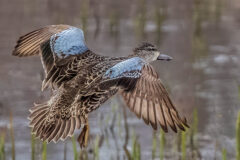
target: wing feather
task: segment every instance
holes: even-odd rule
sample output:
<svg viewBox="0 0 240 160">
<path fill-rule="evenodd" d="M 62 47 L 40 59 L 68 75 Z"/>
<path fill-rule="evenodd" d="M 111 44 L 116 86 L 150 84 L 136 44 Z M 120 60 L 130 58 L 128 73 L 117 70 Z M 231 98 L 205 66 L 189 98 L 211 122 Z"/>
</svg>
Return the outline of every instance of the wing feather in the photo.
<svg viewBox="0 0 240 160">
<path fill-rule="evenodd" d="M 188 127 L 188 125 L 185 118 L 181 118 L 178 113 L 178 112 L 169 97 L 167 92 L 162 83 L 158 77 L 157 73 L 154 71 L 153 67 L 148 64 L 144 64 L 141 71 L 141 76 L 138 78 L 134 77 L 135 82 L 136 81 L 135 85 L 133 89 L 128 91 L 125 87 L 129 86 L 125 84 L 123 87 L 122 94 L 125 101 L 130 110 L 134 112 L 138 117 L 143 119 L 146 124 L 150 124 L 153 128 L 153 129 L 157 129 L 158 123 L 165 132 L 169 131 L 168 130 L 167 126 L 170 126 L 173 131 L 177 133 L 177 127 L 182 130 L 185 130 L 184 126 Z M 130 82 L 131 77 L 127 80 Z M 118 84 L 124 84 L 123 82 Z M 124 79 L 120 79 L 120 81 L 122 80 Z"/>
<path fill-rule="evenodd" d="M 42 91 L 49 86 L 56 87 L 58 88 L 62 83 L 71 79 L 76 75 L 79 70 L 80 66 L 78 66 L 79 62 L 80 61 L 75 59 L 84 54 L 90 55 L 89 51 L 85 43 L 83 31 L 80 29 L 72 26 L 66 25 L 50 25 L 31 32 L 25 35 L 20 37 L 12 53 L 15 56 L 23 57 L 28 56 L 37 55 L 39 54 L 41 58 L 42 64 L 46 74 L 45 80 L 43 82 L 42 87 Z M 91 52 L 91 55 L 95 55 L 95 54 Z"/>
<path fill-rule="evenodd" d="M 66 122 L 66 120 L 62 120 L 61 118 L 61 125 L 59 130 L 57 134 L 53 140 L 55 143 L 59 140 L 63 133 L 65 128 Z"/>
<path fill-rule="evenodd" d="M 31 32 L 23 36 L 21 36 L 17 42 L 17 44 L 12 54 L 16 56 L 22 57 L 26 56 L 30 56 L 39 54 L 40 45 L 46 41 L 50 39 L 51 36 L 64 30 L 68 29 L 71 26 L 67 25 L 50 25 L 37 30 Z"/>
</svg>

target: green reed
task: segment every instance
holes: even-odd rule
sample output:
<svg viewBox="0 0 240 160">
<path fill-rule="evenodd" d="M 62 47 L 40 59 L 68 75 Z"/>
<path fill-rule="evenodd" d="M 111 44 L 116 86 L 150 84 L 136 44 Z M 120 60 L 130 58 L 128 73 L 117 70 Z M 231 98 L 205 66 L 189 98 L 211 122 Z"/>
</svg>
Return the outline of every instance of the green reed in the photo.
<svg viewBox="0 0 240 160">
<path fill-rule="evenodd" d="M 198 132 L 198 112 L 196 108 L 194 108 L 193 115 L 193 121 L 191 125 L 190 132 L 190 144 L 192 148 L 193 151 L 197 145 L 196 138 L 196 136 Z"/>
<path fill-rule="evenodd" d="M 74 160 L 77 160 L 78 158 L 78 154 L 77 149 L 76 140 L 74 136 L 72 136 L 72 144 L 74 156 Z"/>
<path fill-rule="evenodd" d="M 187 140 L 186 132 L 185 131 L 181 131 L 181 153 L 182 157 L 181 155 L 181 160 L 186 160 L 186 138 Z"/>
<path fill-rule="evenodd" d="M 86 35 L 87 31 L 87 27 L 89 12 L 88 14 L 89 10 L 89 0 L 83 0 L 81 5 L 80 12 L 81 10 L 81 14 L 80 18 L 81 18 L 82 29 Z"/>
<path fill-rule="evenodd" d="M 193 121 L 192 123 L 189 132 L 190 130 L 189 134 L 190 132 L 190 147 L 193 160 L 194 159 L 196 159 L 199 153 L 198 150 L 197 134 L 198 132 L 198 112 L 196 108 L 195 108 L 193 112 Z"/>
<path fill-rule="evenodd" d="M 222 160 L 227 160 L 226 156 L 227 158 L 226 154 L 227 155 L 226 149 L 222 149 Z"/>
<path fill-rule="evenodd" d="M 5 133 L 1 133 L 0 136 L 0 160 L 5 160 Z"/>
<path fill-rule="evenodd" d="M 31 160 L 35 160 L 35 135 L 33 134 L 31 134 Z"/>
<path fill-rule="evenodd" d="M 204 4 L 205 5 L 207 1 L 205 0 L 194 0 L 193 11 L 193 22 L 194 24 L 192 42 L 192 47 L 193 59 L 194 61 L 202 57 L 208 56 L 207 55 L 208 51 L 208 47 L 206 39 L 203 33 L 202 25 L 207 19 L 206 12 L 208 11 L 207 6 L 205 8 Z"/>
<path fill-rule="evenodd" d="M 159 141 L 160 143 L 159 148 L 160 160 L 163 160 L 164 158 L 164 154 L 165 140 L 165 133 L 161 128 L 160 130 Z"/>
<path fill-rule="evenodd" d="M 222 15 L 223 7 L 224 7 L 223 0 L 215 0 L 215 4 L 213 5 L 215 5 L 215 9 L 214 14 L 215 15 L 214 18 L 216 22 L 217 25 L 220 21 Z"/>
<path fill-rule="evenodd" d="M 11 138 L 12 152 L 12 160 L 15 160 L 15 139 L 14 135 L 13 122 L 13 117 L 11 111 L 10 114 L 10 134 Z"/>
<path fill-rule="evenodd" d="M 116 10 L 112 10 L 110 13 L 109 18 L 109 24 L 110 32 L 112 36 L 117 37 L 119 30 L 119 23 L 120 19 L 117 11 Z"/>
<path fill-rule="evenodd" d="M 154 3 L 156 3 L 155 6 L 155 19 L 156 29 L 155 33 L 156 31 L 156 43 L 159 44 L 160 44 L 162 35 L 162 25 L 164 21 L 166 18 L 166 9 L 165 11 L 166 6 L 164 2 L 160 0 L 159 0 Z"/>
<path fill-rule="evenodd" d="M 236 124 L 236 160 L 240 160 L 240 112 L 239 110 Z"/>
<path fill-rule="evenodd" d="M 193 136 L 197 135 L 198 131 L 198 112 L 196 108 L 195 108 L 193 112 L 193 117 L 192 130 L 191 128 L 193 135 Z"/>
<path fill-rule="evenodd" d="M 42 160 L 47 160 L 47 143 L 45 140 L 42 144 Z"/>
<path fill-rule="evenodd" d="M 137 16 L 135 20 L 135 26 L 137 38 L 140 40 L 145 37 L 145 28 L 147 19 L 146 16 L 147 11 L 146 6 L 146 0 L 138 0 L 137 12 Z"/>
<path fill-rule="evenodd" d="M 99 160 L 99 146 L 100 138 L 98 135 L 95 140 L 94 147 L 94 158 L 95 160 Z"/>
<path fill-rule="evenodd" d="M 121 114 L 118 114 L 117 117 L 117 122 L 118 132 L 118 136 L 122 138 L 122 119 Z"/>
<path fill-rule="evenodd" d="M 67 142 L 65 140 L 64 145 L 64 155 L 63 159 L 66 160 L 67 160 Z"/>
<path fill-rule="evenodd" d="M 238 87 L 238 97 L 240 101 L 240 84 Z"/>
<path fill-rule="evenodd" d="M 135 145 L 136 137 L 134 130 L 131 137 L 132 141 L 132 156 L 130 157 L 135 157 L 135 153 L 136 154 L 134 149 Z"/>
<path fill-rule="evenodd" d="M 81 149 L 79 156 L 79 160 L 88 160 L 89 158 L 88 157 L 88 153 L 84 148 L 82 151 Z"/>
<path fill-rule="evenodd" d="M 152 144 L 152 159 L 155 159 L 156 155 L 157 142 L 157 138 L 156 133 L 157 132 L 153 131 L 153 135 Z"/>
<path fill-rule="evenodd" d="M 133 160 L 140 160 L 141 158 L 141 149 L 140 144 L 137 137 L 136 137 L 135 133 L 133 133 L 132 138 L 132 156 L 131 156 Z"/>
<path fill-rule="evenodd" d="M 113 99 L 115 100 L 111 103 L 112 109 L 111 115 L 112 113 L 115 117 L 116 115 L 116 123 L 115 127 L 117 128 L 117 133 L 120 138 L 122 138 L 122 131 L 123 133 L 122 128 L 122 118 L 121 114 L 122 116 L 122 111 L 118 109 L 120 108 L 118 107 L 122 107 L 120 106 L 119 105 L 116 99 Z"/>
</svg>

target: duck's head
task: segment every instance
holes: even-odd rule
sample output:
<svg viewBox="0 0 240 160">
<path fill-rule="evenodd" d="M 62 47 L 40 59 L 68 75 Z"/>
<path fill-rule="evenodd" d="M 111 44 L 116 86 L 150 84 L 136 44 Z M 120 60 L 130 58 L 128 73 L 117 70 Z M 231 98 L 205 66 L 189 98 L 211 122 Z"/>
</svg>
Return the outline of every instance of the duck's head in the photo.
<svg viewBox="0 0 240 160">
<path fill-rule="evenodd" d="M 149 63 L 156 60 L 164 60 L 168 61 L 172 60 L 172 57 L 169 56 L 164 54 L 161 54 L 159 50 L 153 45 L 149 43 L 143 42 L 145 43 L 143 43 L 138 47 L 134 49 L 134 56 L 135 56 L 139 57 L 143 59 L 147 62 Z"/>
</svg>

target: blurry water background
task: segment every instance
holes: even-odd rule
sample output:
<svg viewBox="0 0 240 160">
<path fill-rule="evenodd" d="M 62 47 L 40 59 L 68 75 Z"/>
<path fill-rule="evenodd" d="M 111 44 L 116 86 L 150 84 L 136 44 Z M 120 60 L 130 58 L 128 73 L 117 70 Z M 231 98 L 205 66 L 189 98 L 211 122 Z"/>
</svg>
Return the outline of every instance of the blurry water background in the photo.
<svg viewBox="0 0 240 160">
<path fill-rule="evenodd" d="M 193 110 L 198 110 L 198 158 L 209 160 L 221 159 L 221 149 L 226 148 L 228 159 L 235 159 L 235 124 L 240 104 L 238 89 L 240 85 L 240 0 L 124 0 L 118 1 L 102 0 L 0 0 L 0 131 L 6 130 L 6 159 L 11 159 L 11 142 L 9 132 L 9 116 L 12 112 L 15 140 L 16 159 L 31 159 L 31 136 L 27 118 L 29 109 L 34 102 L 42 102 L 50 97 L 48 92 L 40 93 L 41 83 L 44 75 L 39 56 L 23 58 L 13 57 L 11 53 L 18 37 L 31 31 L 50 24 L 68 24 L 83 28 L 88 47 L 99 54 L 111 56 L 124 56 L 132 53 L 132 49 L 143 41 L 151 42 L 158 46 L 161 52 L 170 55 L 175 59 L 170 62 L 161 62 L 157 61 L 153 63 L 162 80 L 167 87 L 174 102 L 183 115 L 185 115 L 191 125 Z M 126 110 L 129 136 L 127 148 L 132 153 L 132 138 L 137 138 L 141 147 L 141 159 L 151 159 L 154 133 L 151 127 L 147 126 L 125 107 L 118 95 L 90 114 L 91 139 L 90 146 L 86 151 L 91 158 L 96 137 L 103 141 L 99 149 L 99 159 L 127 159 L 126 153 L 123 148 L 126 139 L 126 135 L 123 114 Z M 174 141 L 180 136 L 170 131 L 166 136 L 165 159 L 180 159 Z M 64 159 L 64 143 L 60 142 L 56 144 L 50 143 L 47 147 L 47 159 L 55 160 Z M 66 155 L 67 159 L 74 159 L 71 138 L 65 142 Z M 36 154 L 35 159 L 41 159 L 41 143 L 37 139 Z M 156 160 L 159 155 L 158 149 Z"/>
</svg>

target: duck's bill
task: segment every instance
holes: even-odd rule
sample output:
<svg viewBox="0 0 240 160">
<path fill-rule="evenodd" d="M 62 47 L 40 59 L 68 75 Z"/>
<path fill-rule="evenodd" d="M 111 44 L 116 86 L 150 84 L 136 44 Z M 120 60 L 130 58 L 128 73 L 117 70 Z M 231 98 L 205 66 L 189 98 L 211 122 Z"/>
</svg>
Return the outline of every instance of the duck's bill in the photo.
<svg viewBox="0 0 240 160">
<path fill-rule="evenodd" d="M 173 59 L 173 58 L 169 56 L 164 54 L 160 54 L 157 59 L 158 60 L 164 60 L 169 61 Z"/>
</svg>

